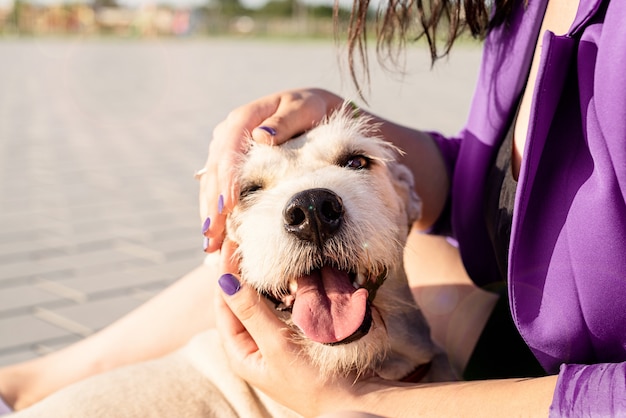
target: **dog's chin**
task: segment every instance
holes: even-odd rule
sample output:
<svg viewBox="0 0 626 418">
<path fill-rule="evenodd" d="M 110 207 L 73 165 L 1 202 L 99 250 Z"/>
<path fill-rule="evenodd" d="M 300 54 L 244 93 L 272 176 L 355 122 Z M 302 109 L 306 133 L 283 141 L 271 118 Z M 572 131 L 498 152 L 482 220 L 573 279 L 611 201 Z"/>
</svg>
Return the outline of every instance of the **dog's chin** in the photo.
<svg viewBox="0 0 626 418">
<path fill-rule="evenodd" d="M 261 291 L 265 296 L 275 304 L 275 308 L 290 315 L 290 322 L 294 324 L 303 338 L 327 346 L 336 346 L 354 343 L 369 333 L 373 323 L 372 306 L 376 297 L 377 290 L 386 278 L 388 270 L 385 266 L 370 270 L 359 268 L 343 269 L 335 266 L 331 263 L 325 263 L 321 267 L 299 274 L 287 281 L 287 285 L 275 293 Z"/>
</svg>

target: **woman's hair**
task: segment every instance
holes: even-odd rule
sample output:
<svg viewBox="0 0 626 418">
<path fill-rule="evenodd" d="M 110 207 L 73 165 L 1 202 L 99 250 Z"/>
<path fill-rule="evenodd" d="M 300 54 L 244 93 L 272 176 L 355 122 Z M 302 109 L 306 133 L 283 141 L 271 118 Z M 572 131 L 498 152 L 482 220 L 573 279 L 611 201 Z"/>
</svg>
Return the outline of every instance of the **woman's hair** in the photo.
<svg viewBox="0 0 626 418">
<path fill-rule="evenodd" d="M 454 43 L 463 33 L 468 32 L 475 38 L 483 38 L 491 28 L 506 22 L 513 8 L 514 0 L 383 0 L 376 15 L 376 26 L 377 52 L 379 61 L 383 66 L 387 61 L 397 66 L 399 54 L 408 41 L 425 38 L 428 44 L 432 63 L 449 52 Z M 359 70 L 369 81 L 369 73 L 367 49 L 367 25 L 370 20 L 370 0 L 354 0 L 348 24 L 347 37 L 347 57 L 350 74 L 357 88 L 359 88 Z M 338 6 L 336 6 L 336 23 L 338 16 Z"/>
</svg>

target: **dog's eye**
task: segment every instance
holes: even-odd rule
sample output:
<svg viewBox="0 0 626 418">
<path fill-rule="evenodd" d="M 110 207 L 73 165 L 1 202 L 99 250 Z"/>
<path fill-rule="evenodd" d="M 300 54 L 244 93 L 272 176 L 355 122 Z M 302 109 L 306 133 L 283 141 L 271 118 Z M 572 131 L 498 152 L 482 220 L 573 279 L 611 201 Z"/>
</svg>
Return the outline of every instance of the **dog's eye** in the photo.
<svg viewBox="0 0 626 418">
<path fill-rule="evenodd" d="M 357 170 L 366 169 L 370 167 L 371 161 L 370 159 L 364 156 L 360 155 L 354 155 L 356 156 L 351 156 L 346 159 L 344 165 L 347 168 Z"/>
<path fill-rule="evenodd" d="M 254 193 L 255 192 L 262 189 L 262 185 L 253 183 L 249 183 L 251 184 L 246 184 L 241 187 L 240 191 L 239 200 L 243 200 L 244 198 L 248 197 Z"/>
</svg>

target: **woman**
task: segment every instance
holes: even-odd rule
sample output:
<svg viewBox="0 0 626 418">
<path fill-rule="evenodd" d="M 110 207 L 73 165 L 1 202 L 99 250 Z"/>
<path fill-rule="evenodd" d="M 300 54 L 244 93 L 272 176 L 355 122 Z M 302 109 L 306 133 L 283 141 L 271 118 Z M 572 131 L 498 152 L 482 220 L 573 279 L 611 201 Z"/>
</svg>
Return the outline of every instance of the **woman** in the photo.
<svg viewBox="0 0 626 418">
<path fill-rule="evenodd" d="M 414 170 L 426 213 L 421 227 L 455 236 L 468 273 L 477 284 L 486 285 L 502 278 L 507 279 L 512 316 L 521 334 L 549 376 L 531 379 L 492 380 L 433 386 L 409 386 L 374 379 L 353 385 L 348 381 L 326 385 L 315 382 L 315 371 L 285 354 L 294 352 L 287 340 L 275 340 L 266 329 L 280 327 L 248 287 L 238 287 L 236 278 L 228 273 L 219 280 L 227 294 L 217 322 L 240 375 L 281 402 L 307 415 L 342 410 L 360 410 L 394 416 L 425 414 L 470 414 L 507 416 L 511 414 L 598 415 L 623 415 L 626 411 L 626 261 L 625 193 L 626 189 L 626 106 L 624 66 L 626 62 L 626 6 L 623 2 L 554 0 L 514 4 L 504 23 L 491 29 L 486 41 L 482 68 L 468 123 L 457 139 L 405 129 L 384 121 L 382 130 L 385 136 L 407 151 L 404 162 Z M 289 93 L 244 108 L 278 143 L 306 126 L 298 125 L 304 107 L 318 117 L 337 105 L 337 98 L 324 93 L 299 92 L 295 101 Z M 222 220 L 214 209 L 209 215 L 216 221 L 207 234 L 219 241 Z M 213 176 L 225 173 L 210 160 L 208 166 Z M 225 273 L 237 272 L 236 266 L 224 264 Z M 225 199 L 225 208 L 232 206 L 232 196 Z M 214 250 L 220 242 L 208 246 Z"/>
<path fill-rule="evenodd" d="M 382 133 L 406 151 L 403 162 L 412 169 L 425 207 L 419 228 L 455 237 L 469 277 L 483 287 L 506 280 L 511 313 L 517 328 L 548 376 L 534 378 L 486 380 L 436 385 L 407 385 L 373 378 L 354 384 L 352 380 L 318 381 L 316 370 L 301 361 L 287 337 L 279 338 L 281 325 L 259 300 L 258 295 L 236 279 L 237 267 L 228 262 L 233 244 L 222 242 L 225 216 L 237 201 L 237 185 L 232 182 L 236 156 L 243 152 L 242 131 L 251 131 L 256 141 L 282 143 L 339 107 L 343 99 L 327 91 L 308 89 L 275 94 L 237 109 L 216 129 L 202 182 L 201 212 L 205 218 L 205 251 L 222 250 L 223 274 L 218 281 L 225 294 L 219 299 L 216 321 L 236 370 L 244 378 L 280 402 L 307 416 L 353 409 L 385 415 L 544 415 L 618 415 L 626 413 L 626 285 L 624 194 L 626 190 L 626 94 L 626 33 L 623 28 L 626 12 L 625 2 L 593 0 L 498 1 L 492 18 L 483 2 L 443 2 L 452 12 L 451 39 L 456 35 L 454 16 L 464 16 L 475 33 L 488 30 L 481 74 L 467 125 L 455 139 L 422 132 L 380 120 Z M 60 387 L 95 372 L 165 353 L 196 331 L 211 324 L 211 318 L 199 316 L 193 306 L 212 292 L 204 272 L 198 271 L 108 330 L 57 354 L 0 373 L 0 392 L 9 405 L 24 406 Z M 176 316 L 157 330 L 141 331 L 142 343 L 133 351 L 113 349 L 116 342 L 140 328 L 163 305 Z M 384 28 L 404 27 L 402 7 L 392 7 Z M 163 341 L 164 330 L 173 329 L 183 319 L 193 318 L 181 336 Z M 61 377 L 47 366 L 66 363 L 71 353 L 76 364 Z M 364 20 L 355 19 L 350 33 L 358 51 Z M 432 38 L 439 20 L 436 6 L 433 19 L 421 18 Z"/>
</svg>

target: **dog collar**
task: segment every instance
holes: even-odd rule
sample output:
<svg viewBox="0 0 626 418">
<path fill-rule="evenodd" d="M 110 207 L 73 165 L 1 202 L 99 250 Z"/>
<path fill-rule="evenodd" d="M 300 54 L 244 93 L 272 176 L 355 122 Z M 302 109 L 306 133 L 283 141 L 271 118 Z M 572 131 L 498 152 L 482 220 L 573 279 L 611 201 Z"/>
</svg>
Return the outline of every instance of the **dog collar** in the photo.
<svg viewBox="0 0 626 418">
<path fill-rule="evenodd" d="M 432 365 L 432 362 L 427 362 L 429 363 L 422 364 L 418 366 L 411 372 L 406 376 L 400 380 L 401 382 L 414 383 L 419 383 L 423 379 L 430 369 Z"/>
</svg>

